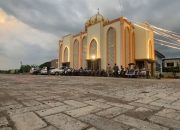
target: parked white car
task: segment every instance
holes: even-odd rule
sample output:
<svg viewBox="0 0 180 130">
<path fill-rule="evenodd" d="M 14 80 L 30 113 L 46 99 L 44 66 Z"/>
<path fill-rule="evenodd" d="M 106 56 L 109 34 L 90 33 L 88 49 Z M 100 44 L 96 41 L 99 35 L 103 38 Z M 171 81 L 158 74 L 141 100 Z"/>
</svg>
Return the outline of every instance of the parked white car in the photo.
<svg viewBox="0 0 180 130">
<path fill-rule="evenodd" d="M 65 70 L 64 71 L 64 67 L 60 67 L 62 68 L 51 69 L 50 72 L 51 75 L 59 75 L 64 74 Z"/>
<path fill-rule="evenodd" d="M 38 74 L 40 72 L 40 68 L 38 67 L 31 67 L 30 72 L 30 74 Z"/>
<path fill-rule="evenodd" d="M 49 74 L 48 73 L 47 71 L 47 67 L 43 67 L 40 72 L 40 74 L 45 75 Z"/>
</svg>

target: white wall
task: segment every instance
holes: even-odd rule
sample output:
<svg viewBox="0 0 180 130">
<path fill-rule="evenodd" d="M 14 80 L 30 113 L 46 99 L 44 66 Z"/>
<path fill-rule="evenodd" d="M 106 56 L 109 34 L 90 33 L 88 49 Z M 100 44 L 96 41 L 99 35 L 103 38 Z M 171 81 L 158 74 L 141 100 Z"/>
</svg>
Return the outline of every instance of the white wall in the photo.
<svg viewBox="0 0 180 130">
<path fill-rule="evenodd" d="M 71 44 L 72 46 L 72 37 L 74 36 L 70 35 L 66 35 L 68 36 L 64 36 L 63 39 L 63 53 L 62 51 L 63 55 L 64 58 L 64 50 L 67 46 L 68 50 L 68 60 L 70 63 L 71 68 L 72 66 L 72 56 L 71 55 L 72 49 Z"/>
<path fill-rule="evenodd" d="M 101 58 L 101 52 L 100 54 L 101 50 L 102 38 L 101 33 L 102 29 L 101 31 L 102 25 L 102 23 L 98 23 L 94 25 L 93 25 L 89 27 L 88 26 L 87 35 L 87 58 L 90 59 L 91 57 L 89 55 L 89 47 L 92 40 L 95 39 L 97 43 L 97 57 L 95 58 Z"/>
<path fill-rule="evenodd" d="M 115 22 L 111 24 L 104 26 L 103 31 L 103 38 L 102 53 L 102 68 L 105 69 L 106 69 L 107 65 L 107 60 L 106 62 L 107 57 L 106 53 L 107 43 L 107 32 L 110 27 L 114 28 L 116 31 L 116 63 L 119 67 L 121 65 L 120 60 L 121 51 L 120 47 L 121 41 L 121 28 L 120 21 L 116 21 L 118 22 Z"/>
</svg>

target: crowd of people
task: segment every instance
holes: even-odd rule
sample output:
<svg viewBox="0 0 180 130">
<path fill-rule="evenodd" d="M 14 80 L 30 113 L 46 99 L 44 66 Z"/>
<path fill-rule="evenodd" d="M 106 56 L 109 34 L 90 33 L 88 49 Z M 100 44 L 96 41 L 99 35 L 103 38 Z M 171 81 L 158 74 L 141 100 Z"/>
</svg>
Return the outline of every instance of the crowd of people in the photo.
<svg viewBox="0 0 180 130">
<path fill-rule="evenodd" d="M 146 70 L 145 68 L 141 69 L 140 69 L 136 66 L 133 64 L 134 65 L 129 65 L 129 67 L 126 67 L 120 66 L 120 69 L 119 66 L 116 64 L 115 63 L 112 67 L 110 64 L 107 64 L 107 66 L 106 70 L 93 69 L 89 69 L 87 68 L 83 69 L 82 67 L 79 69 L 75 69 L 68 67 L 64 67 L 62 68 L 58 71 L 57 72 L 59 75 L 74 76 L 95 76 L 112 77 L 116 77 L 133 78 L 150 78 L 150 71 Z M 50 70 L 47 66 L 47 74 L 51 74 L 50 71 Z M 57 73 L 56 72 L 52 71 L 53 72 L 54 72 L 53 74 Z M 55 70 L 57 70 L 56 68 Z"/>
<path fill-rule="evenodd" d="M 114 64 L 114 65 L 112 68 L 110 64 L 107 65 L 107 70 L 106 72 L 108 77 L 144 77 L 149 78 L 150 76 L 150 71 L 146 70 L 145 68 L 140 70 L 140 68 L 139 70 L 136 66 L 132 67 L 129 67 L 131 66 L 124 68 L 122 65 L 120 68 L 116 65 L 118 64 Z"/>
<path fill-rule="evenodd" d="M 116 64 L 113 65 L 115 66 L 111 66 L 110 64 L 108 64 L 105 72 L 105 70 L 90 70 L 86 68 L 84 70 L 82 67 L 79 69 L 78 70 L 72 69 L 72 72 L 71 70 L 69 74 L 68 72 L 68 75 L 81 76 L 99 76 L 116 77 L 133 78 L 150 78 L 150 71 L 146 70 L 145 68 L 141 69 L 140 69 L 134 65 L 133 64 L 133 68 L 130 64 L 130 66 L 125 68 L 122 66 L 121 65 L 119 69 L 119 66 Z"/>
</svg>

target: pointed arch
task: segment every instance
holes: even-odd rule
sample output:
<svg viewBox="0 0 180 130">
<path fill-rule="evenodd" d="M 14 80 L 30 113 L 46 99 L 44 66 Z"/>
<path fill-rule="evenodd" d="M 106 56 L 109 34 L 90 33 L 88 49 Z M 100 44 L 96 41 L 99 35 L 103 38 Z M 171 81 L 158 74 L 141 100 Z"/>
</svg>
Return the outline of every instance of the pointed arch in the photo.
<svg viewBox="0 0 180 130">
<path fill-rule="evenodd" d="M 96 59 L 97 57 L 97 41 L 94 39 L 93 39 L 90 44 L 89 47 L 89 57 L 91 58 L 95 56 Z"/>
<path fill-rule="evenodd" d="M 64 50 L 64 62 L 69 62 L 69 53 L 68 55 L 69 51 L 67 46 Z"/>
<path fill-rule="evenodd" d="M 113 64 L 116 63 L 116 31 L 113 27 L 109 27 L 109 28 L 106 35 L 107 39 L 106 44 L 107 48 L 106 46 L 106 51 L 107 63 L 111 65 L 111 66 L 115 65 Z"/>
</svg>

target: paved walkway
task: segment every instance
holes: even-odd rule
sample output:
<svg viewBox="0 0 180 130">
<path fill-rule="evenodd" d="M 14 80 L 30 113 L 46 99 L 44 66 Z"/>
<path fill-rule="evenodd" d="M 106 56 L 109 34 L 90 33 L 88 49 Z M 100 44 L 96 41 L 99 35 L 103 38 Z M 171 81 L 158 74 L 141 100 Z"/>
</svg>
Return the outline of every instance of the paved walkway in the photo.
<svg viewBox="0 0 180 130">
<path fill-rule="evenodd" d="M 156 80 L 134 79 L 107 78 L 87 77 L 72 77 L 50 76 L 13 75 L 0 75 L 0 130 L 10 130 L 14 129 L 17 130 L 180 130 L 180 80 Z"/>
</svg>

